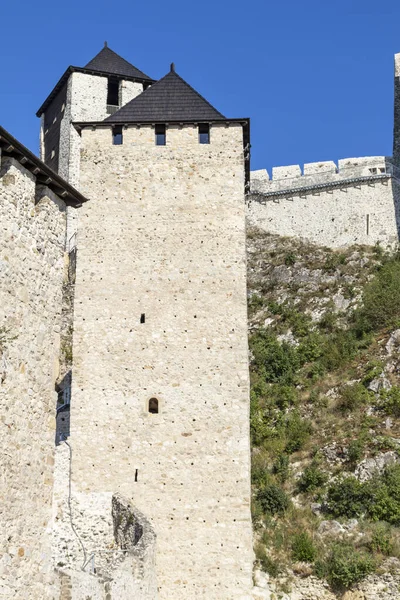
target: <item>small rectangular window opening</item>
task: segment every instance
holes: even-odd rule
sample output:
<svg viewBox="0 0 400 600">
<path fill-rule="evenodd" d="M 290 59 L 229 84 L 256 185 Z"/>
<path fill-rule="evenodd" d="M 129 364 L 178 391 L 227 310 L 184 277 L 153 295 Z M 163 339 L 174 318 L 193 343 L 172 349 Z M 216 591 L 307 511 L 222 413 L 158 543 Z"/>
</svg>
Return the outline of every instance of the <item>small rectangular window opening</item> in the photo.
<svg viewBox="0 0 400 600">
<path fill-rule="evenodd" d="M 113 128 L 113 145 L 122 145 L 123 143 L 123 139 L 122 126 L 116 126 L 114 127 Z"/>
<path fill-rule="evenodd" d="M 115 78 L 111 77 L 109 79 L 108 77 L 107 99 L 107 105 L 119 106 L 119 80 Z"/>
<path fill-rule="evenodd" d="M 138 480 L 138 469 L 136 469 L 135 472 L 135 482 L 139 481 Z"/>
<path fill-rule="evenodd" d="M 370 223 L 370 216 L 368 213 L 366 216 L 366 234 L 369 235 Z"/>
<path fill-rule="evenodd" d="M 141 315 L 140 322 L 141 324 L 145 323 L 145 315 L 143 312 Z"/>
<path fill-rule="evenodd" d="M 209 124 L 199 124 L 199 143 L 202 144 L 209 144 L 210 142 L 210 128 Z"/>
<path fill-rule="evenodd" d="M 162 145 L 166 145 L 166 128 L 165 124 L 160 124 L 155 126 L 155 131 L 156 145 L 160 146 Z"/>
</svg>

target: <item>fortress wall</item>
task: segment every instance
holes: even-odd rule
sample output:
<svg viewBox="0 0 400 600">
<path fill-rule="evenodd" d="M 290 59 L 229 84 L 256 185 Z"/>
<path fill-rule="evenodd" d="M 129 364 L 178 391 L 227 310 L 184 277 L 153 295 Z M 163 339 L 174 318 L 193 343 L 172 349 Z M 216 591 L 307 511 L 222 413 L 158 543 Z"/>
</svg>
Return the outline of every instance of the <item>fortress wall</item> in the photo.
<svg viewBox="0 0 400 600">
<path fill-rule="evenodd" d="M 0 174 L 0 325 L 7 329 L 6 342 L 0 351 L 0 542 L 0 598 L 20 600 L 42 600 L 54 598 L 54 586 L 51 556 L 51 524 L 56 400 L 54 386 L 58 371 L 61 299 L 61 294 L 64 271 L 65 204 L 46 187 L 37 187 L 34 176 L 13 159 L 3 157 Z"/>
<path fill-rule="evenodd" d="M 253 559 L 250 507 L 249 388 L 247 330 L 243 128 L 233 125 L 213 126 L 210 145 L 199 145 L 196 126 L 168 127 L 166 147 L 155 146 L 153 127 L 127 128 L 122 146 L 113 146 L 110 128 L 84 129 L 82 135 L 81 190 L 92 200 L 81 208 L 75 303 L 74 372 L 71 406 L 71 430 L 73 493 L 89 505 L 91 496 L 119 491 L 150 519 L 157 536 L 157 570 L 160 600 L 185 599 L 229 600 L 250 598 Z M 159 399 L 160 414 L 149 414 L 148 404 L 151 397 Z"/>
<path fill-rule="evenodd" d="M 396 176 L 398 172 L 385 157 L 366 157 L 362 158 L 340 160 L 337 168 L 334 162 L 326 162 L 306 164 L 302 175 L 299 166 L 273 168 L 273 177 L 270 181 L 267 171 L 256 171 L 251 173 L 251 191 L 249 197 L 248 222 L 270 233 L 307 239 L 315 243 L 335 248 L 356 244 L 374 245 L 377 241 L 386 246 L 397 242 L 400 223 L 400 191 Z"/>
</svg>

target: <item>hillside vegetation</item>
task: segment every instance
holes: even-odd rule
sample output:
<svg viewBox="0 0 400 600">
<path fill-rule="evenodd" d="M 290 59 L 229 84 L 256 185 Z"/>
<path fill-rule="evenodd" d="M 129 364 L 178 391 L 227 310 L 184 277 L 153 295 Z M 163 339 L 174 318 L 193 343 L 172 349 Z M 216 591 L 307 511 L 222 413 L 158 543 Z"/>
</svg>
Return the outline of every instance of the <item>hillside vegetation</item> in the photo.
<svg viewBox="0 0 400 600">
<path fill-rule="evenodd" d="M 278 583 L 277 589 L 288 594 L 295 579 L 317 578 L 329 584 L 329 593 L 338 597 L 348 588 L 362 589 L 363 583 L 390 571 L 396 572 L 400 564 L 400 454 L 400 322 L 400 256 L 397 252 L 387 253 L 379 247 L 354 247 L 338 252 L 287 238 L 280 238 L 252 229 L 248 233 L 248 260 L 251 378 L 251 415 L 253 514 L 256 555 L 259 567 Z M 400 598 L 394 575 L 387 583 L 387 598 Z"/>
</svg>

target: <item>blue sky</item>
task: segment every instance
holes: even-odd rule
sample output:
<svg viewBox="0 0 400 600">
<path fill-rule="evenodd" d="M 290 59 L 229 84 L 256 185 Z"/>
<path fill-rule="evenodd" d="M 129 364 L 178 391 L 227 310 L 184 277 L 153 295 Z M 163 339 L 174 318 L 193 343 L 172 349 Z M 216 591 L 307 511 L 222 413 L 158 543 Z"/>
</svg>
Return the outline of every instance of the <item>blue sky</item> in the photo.
<svg viewBox="0 0 400 600">
<path fill-rule="evenodd" d="M 69 0 L 67 4 L 44 0 L 1 3 L 2 38 L 1 49 L 0 123 L 33 151 L 37 152 L 39 124 L 35 112 L 69 64 L 83 66 L 100 50 L 105 39 L 111 48 L 152 77 L 159 78 L 168 71 L 170 62 L 175 61 L 177 72 L 197 89 L 227 117 L 251 117 L 252 137 L 252 169 L 367 155 L 390 155 L 392 150 L 393 78 L 393 54 L 400 51 L 400 1 L 394 0 L 378 3 L 371 0 L 287 0 L 281 3 L 274 0 L 156 0 L 145 2 L 134 0 Z"/>
</svg>

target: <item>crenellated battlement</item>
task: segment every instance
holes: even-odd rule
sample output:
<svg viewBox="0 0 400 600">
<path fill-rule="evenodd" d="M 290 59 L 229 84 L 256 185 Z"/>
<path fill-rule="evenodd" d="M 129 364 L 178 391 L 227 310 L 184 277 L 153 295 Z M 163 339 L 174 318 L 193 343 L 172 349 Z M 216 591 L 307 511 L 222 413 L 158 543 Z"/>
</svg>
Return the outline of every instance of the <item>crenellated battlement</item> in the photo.
<svg viewBox="0 0 400 600">
<path fill-rule="evenodd" d="M 339 159 L 338 164 L 332 161 L 317 162 L 304 164 L 303 171 L 300 165 L 273 167 L 271 179 L 267 170 L 251 171 L 251 194 L 268 198 L 283 196 L 303 195 L 308 192 L 312 192 L 319 189 L 340 187 L 346 184 L 350 185 L 377 179 L 385 179 L 392 176 L 395 170 L 390 157 L 377 156 L 369 157 Z"/>
</svg>

